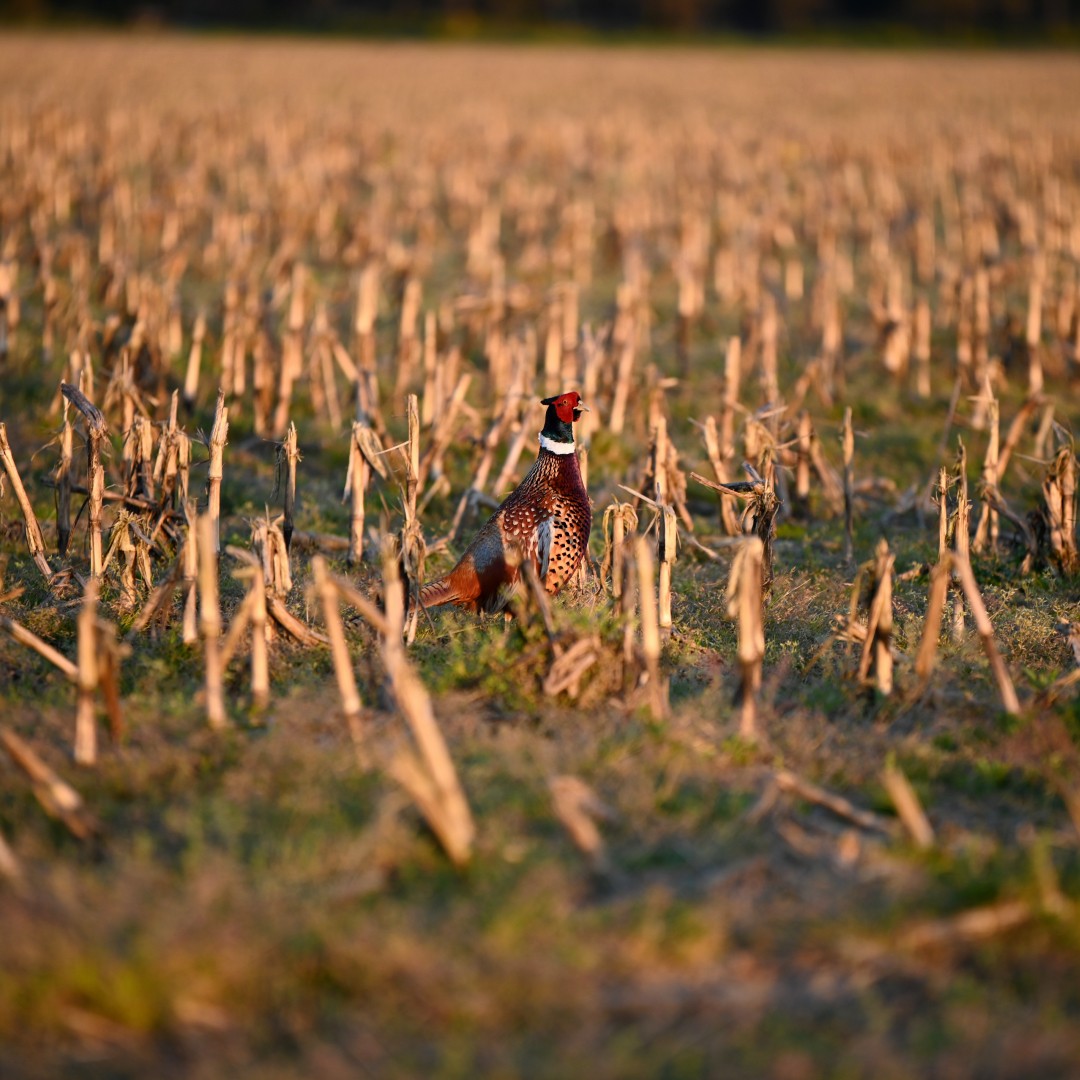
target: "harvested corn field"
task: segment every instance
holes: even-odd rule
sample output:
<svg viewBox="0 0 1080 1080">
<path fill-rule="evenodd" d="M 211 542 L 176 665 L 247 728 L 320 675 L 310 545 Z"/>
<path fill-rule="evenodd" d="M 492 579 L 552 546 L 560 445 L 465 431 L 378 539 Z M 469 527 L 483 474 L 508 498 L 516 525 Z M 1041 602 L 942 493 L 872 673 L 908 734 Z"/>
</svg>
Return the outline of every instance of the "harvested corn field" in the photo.
<svg viewBox="0 0 1080 1080">
<path fill-rule="evenodd" d="M 1074 439 L 1080 417 L 1080 70 L 1072 54 L 477 47 L 169 37 L 0 38 L 0 1072 L 5 1076 L 776 1076 L 1072 1076 L 1080 1069 L 1080 598 Z M 486 614 L 421 603 L 542 454 L 557 455 L 592 498 L 585 558 L 554 518 L 502 547 Z"/>
</svg>

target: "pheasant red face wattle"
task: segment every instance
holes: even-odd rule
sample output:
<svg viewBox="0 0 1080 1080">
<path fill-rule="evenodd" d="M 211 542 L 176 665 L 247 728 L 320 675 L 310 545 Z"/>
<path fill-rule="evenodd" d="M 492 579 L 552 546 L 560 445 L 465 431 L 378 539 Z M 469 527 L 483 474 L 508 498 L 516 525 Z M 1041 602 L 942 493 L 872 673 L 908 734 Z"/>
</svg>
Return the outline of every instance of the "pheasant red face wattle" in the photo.
<svg viewBox="0 0 1080 1080">
<path fill-rule="evenodd" d="M 548 406 L 554 406 L 558 418 L 567 424 L 579 421 L 582 411 L 590 411 L 587 406 L 583 405 L 579 394 L 571 391 L 548 399 L 542 399 L 541 404 Z"/>
</svg>

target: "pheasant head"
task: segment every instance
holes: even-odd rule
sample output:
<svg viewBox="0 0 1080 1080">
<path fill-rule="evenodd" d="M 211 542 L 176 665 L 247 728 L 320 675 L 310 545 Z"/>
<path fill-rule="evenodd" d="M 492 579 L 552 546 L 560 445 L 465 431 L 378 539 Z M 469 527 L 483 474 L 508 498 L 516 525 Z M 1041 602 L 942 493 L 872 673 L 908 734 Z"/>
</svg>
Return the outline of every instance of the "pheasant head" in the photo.
<svg viewBox="0 0 1080 1080">
<path fill-rule="evenodd" d="M 541 401 L 547 408 L 544 426 L 540 435 L 542 446 L 551 443 L 573 445 L 574 440 L 572 424 L 580 420 L 583 411 L 589 411 L 587 406 L 581 403 L 581 396 L 573 390 Z"/>
</svg>

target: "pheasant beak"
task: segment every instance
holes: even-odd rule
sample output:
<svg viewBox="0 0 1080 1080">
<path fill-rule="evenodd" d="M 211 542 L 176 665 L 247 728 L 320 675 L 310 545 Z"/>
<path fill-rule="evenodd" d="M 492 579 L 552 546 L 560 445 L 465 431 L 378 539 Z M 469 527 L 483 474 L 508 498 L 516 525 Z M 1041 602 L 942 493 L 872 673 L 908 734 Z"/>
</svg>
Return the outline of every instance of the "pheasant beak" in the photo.
<svg viewBox="0 0 1080 1080">
<path fill-rule="evenodd" d="M 579 411 L 591 412 L 591 409 L 587 406 L 580 402 L 574 407 Z"/>
</svg>

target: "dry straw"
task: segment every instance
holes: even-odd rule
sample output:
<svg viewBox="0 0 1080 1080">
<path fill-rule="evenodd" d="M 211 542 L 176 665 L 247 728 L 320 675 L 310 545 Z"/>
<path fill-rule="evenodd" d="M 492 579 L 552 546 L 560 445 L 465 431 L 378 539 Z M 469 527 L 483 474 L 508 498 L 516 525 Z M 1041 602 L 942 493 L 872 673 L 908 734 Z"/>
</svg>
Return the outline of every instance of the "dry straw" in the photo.
<svg viewBox="0 0 1080 1080">
<path fill-rule="evenodd" d="M 928 600 L 923 630 L 915 661 L 915 672 L 923 686 L 928 682 L 936 664 L 941 629 L 945 605 L 952 575 L 952 564 L 949 552 L 945 551 L 931 572 Z"/>
<path fill-rule="evenodd" d="M 360 721 L 363 706 L 357 685 L 346 640 L 340 611 L 338 590 L 331 578 L 323 556 L 316 555 L 311 562 L 313 585 L 322 609 L 324 623 L 329 641 L 344 716 L 355 746 L 359 750 L 363 745 L 363 733 Z"/>
<path fill-rule="evenodd" d="M 383 569 L 387 632 L 382 638 L 382 657 L 396 702 L 407 720 L 418 752 L 403 750 L 390 762 L 389 771 L 413 797 L 452 861 L 459 866 L 467 863 L 471 857 L 475 828 L 469 807 L 444 739 L 437 723 L 430 697 L 407 658 L 402 639 L 404 628 L 404 595 L 394 554 L 388 549 L 384 554 Z"/>
<path fill-rule="evenodd" d="M 407 402 L 408 440 L 403 454 L 405 467 L 403 500 L 404 516 L 400 539 L 401 562 L 405 577 L 404 586 L 407 592 L 408 615 L 405 620 L 406 639 L 410 645 L 415 637 L 420 609 L 419 592 L 423 581 L 426 547 L 417 510 L 417 498 L 420 481 L 420 425 L 418 400 L 416 394 L 409 394 Z"/>
<path fill-rule="evenodd" d="M 250 581 L 249 589 L 234 615 L 221 648 L 221 667 L 225 670 L 237 648 L 242 634 L 250 627 L 251 635 L 250 667 L 251 668 L 252 711 L 259 712 L 268 707 L 270 696 L 268 637 L 272 629 L 268 618 L 265 575 L 261 559 L 255 554 L 230 546 L 226 552 L 246 564 L 233 575 L 239 579 Z"/>
<path fill-rule="evenodd" d="M 218 587 L 218 555 L 215 543 L 216 533 L 214 520 L 209 513 L 198 518 L 196 527 L 198 560 L 199 634 L 203 644 L 205 672 L 205 687 L 207 719 L 211 728 L 220 729 L 226 725 L 221 648 L 221 620 Z"/>
<path fill-rule="evenodd" d="M 560 775 L 551 778 L 548 783 L 555 814 L 566 829 L 573 843 L 585 856 L 594 872 L 604 874 L 610 871 L 610 864 L 603 839 L 596 821 L 614 821 L 614 813 L 583 780 L 574 776 Z"/>
<path fill-rule="evenodd" d="M 227 443 L 229 410 L 225 403 L 225 393 L 221 389 L 218 395 L 208 447 L 209 451 L 209 461 L 207 495 L 207 507 L 211 528 L 210 542 L 216 557 L 220 552 L 220 506 L 224 448 Z"/>
<path fill-rule="evenodd" d="M 762 565 L 764 557 L 764 545 L 758 537 L 748 537 L 741 544 L 732 562 L 727 589 L 727 616 L 737 622 L 738 639 L 737 650 L 740 672 L 740 683 L 737 698 L 740 705 L 740 737 L 749 740 L 756 740 L 758 736 L 757 715 L 757 694 L 761 685 L 765 643 L 763 620 Z"/>
<path fill-rule="evenodd" d="M 853 529 L 854 505 L 854 433 L 852 425 L 852 411 L 850 406 L 845 407 L 841 438 L 843 461 L 844 532 L 844 557 L 847 562 L 852 562 L 854 558 Z"/>
<path fill-rule="evenodd" d="M 641 641 L 641 650 L 645 665 L 648 698 L 653 716 L 658 719 L 666 717 L 668 713 L 667 692 L 662 680 L 660 667 L 661 651 L 661 637 L 658 614 L 653 553 L 646 537 L 636 536 L 634 543 L 634 559 L 637 569 L 637 589 L 639 605 Z"/>
<path fill-rule="evenodd" d="M 1064 574 L 1073 574 L 1080 570 L 1080 558 L 1078 554 L 1076 541 L 1077 459 L 1071 442 L 1059 450 L 1043 481 L 1043 492 L 1045 503 L 1045 519 L 1048 537 L 1049 558 Z"/>
<path fill-rule="evenodd" d="M 52 572 L 45 555 L 45 544 L 39 524 L 17 468 L 7 435 L 5 423 L 0 422 L 0 458 L 13 489 L 23 515 L 26 541 L 32 558 L 46 579 L 52 581 Z"/>
<path fill-rule="evenodd" d="M 92 577 L 100 577 L 103 570 L 102 531 L 102 511 L 104 499 L 105 477 L 102 456 L 107 430 L 104 416 L 81 390 L 66 383 L 61 383 L 61 393 L 83 416 L 86 428 L 88 509 L 89 521 L 90 572 Z"/>
<path fill-rule="evenodd" d="M 850 822 L 865 830 L 890 835 L 895 832 L 895 824 L 889 819 L 857 806 L 850 800 L 809 781 L 786 769 L 780 769 L 775 776 L 775 783 L 781 792 L 792 794 L 815 805 L 821 806 L 837 816 Z"/>
<path fill-rule="evenodd" d="M 286 551 L 290 550 L 293 532 L 296 496 L 297 464 L 302 459 L 298 448 L 297 429 L 291 421 L 285 437 L 280 445 L 277 464 L 279 476 L 283 478 L 283 532 Z"/>
<path fill-rule="evenodd" d="M 58 552 L 62 560 L 67 554 L 71 533 L 71 507 L 73 452 L 73 431 L 69 416 L 70 402 L 65 398 L 63 402 L 63 424 L 60 439 L 60 459 L 56 471 L 57 493 L 57 530 Z"/>
<path fill-rule="evenodd" d="M 956 551 L 953 556 L 953 564 L 991 667 L 991 671 L 997 685 L 1003 709 L 1007 714 L 1016 715 L 1020 713 L 1020 705 L 1011 677 L 996 645 L 993 628 L 977 585 L 969 559 Z"/>
<path fill-rule="evenodd" d="M 872 667 L 873 671 L 873 685 L 880 694 L 887 696 L 893 691 L 893 661 L 891 647 L 893 620 L 892 600 L 893 588 L 892 580 L 895 557 L 889 550 L 887 540 L 881 539 L 878 544 L 874 561 L 870 566 L 873 576 L 872 590 L 867 619 L 867 623 L 858 672 L 859 682 L 866 682 Z"/>
<path fill-rule="evenodd" d="M 999 405 L 988 378 L 984 384 L 983 397 L 986 406 L 989 431 L 987 447 L 980 482 L 982 509 L 971 547 L 974 553 L 981 554 L 987 551 L 996 552 L 997 548 L 999 527 L 998 515 L 994 498 L 999 478 L 1000 460 Z"/>
<path fill-rule="evenodd" d="M 376 438 L 369 428 L 358 420 L 353 424 L 349 448 L 349 460 L 343 499 L 350 499 L 350 517 L 348 559 L 350 566 L 362 562 L 364 551 L 365 505 L 365 494 L 369 479 L 369 465 L 365 452 L 366 434 L 370 433 L 371 438 Z"/>
<path fill-rule="evenodd" d="M 924 850 L 933 847 L 935 840 L 934 833 L 916 792 L 899 766 L 890 760 L 886 765 L 882 775 L 883 784 L 903 824 L 917 847 Z"/>
<path fill-rule="evenodd" d="M 95 626 L 97 617 L 98 591 L 97 579 L 91 578 L 88 583 L 77 622 L 77 682 L 78 692 L 74 749 L 76 763 L 92 765 L 96 762 L 97 750 L 94 699 L 99 681 Z"/>
<path fill-rule="evenodd" d="M 78 666 L 19 622 L 5 615 L 0 615 L 0 628 L 6 631 L 15 641 L 37 653 L 59 670 L 71 682 L 78 682 Z"/>
<path fill-rule="evenodd" d="M 5 728 L 0 728 L 0 742 L 13 762 L 30 780 L 35 797 L 46 813 L 59 820 L 70 833 L 79 840 L 90 840 L 101 831 L 99 824 L 88 810 L 78 792 L 45 763 L 29 744 L 14 732 Z"/>
<path fill-rule="evenodd" d="M 607 581 L 610 576 L 612 598 L 618 599 L 622 596 L 624 575 L 624 560 L 623 555 L 628 536 L 633 536 L 637 529 L 638 517 L 632 505 L 615 500 L 605 511 L 602 523 L 605 543 L 604 554 L 601 565 L 601 579 Z"/>
<path fill-rule="evenodd" d="M 775 491 L 771 479 L 760 475 L 747 461 L 742 465 L 751 479 L 747 481 L 716 483 L 697 473 L 691 473 L 690 478 L 703 485 L 724 495 L 745 500 L 745 505 L 740 520 L 740 531 L 751 532 L 762 543 L 762 556 L 760 561 L 762 594 L 767 595 L 771 587 L 773 578 L 773 543 L 775 536 L 775 520 L 782 504 Z"/>
</svg>

